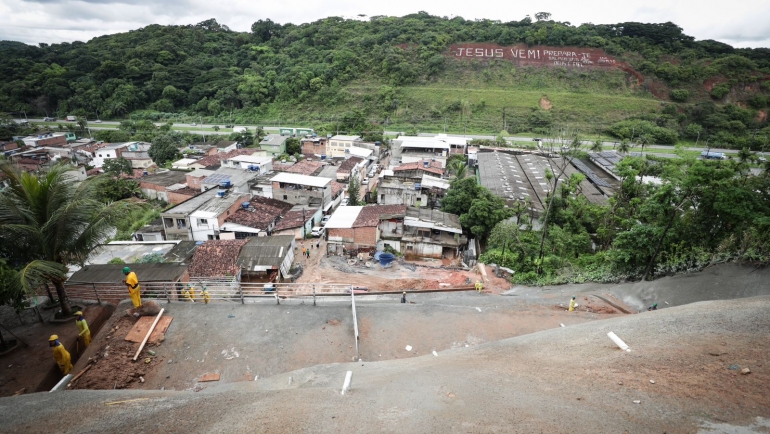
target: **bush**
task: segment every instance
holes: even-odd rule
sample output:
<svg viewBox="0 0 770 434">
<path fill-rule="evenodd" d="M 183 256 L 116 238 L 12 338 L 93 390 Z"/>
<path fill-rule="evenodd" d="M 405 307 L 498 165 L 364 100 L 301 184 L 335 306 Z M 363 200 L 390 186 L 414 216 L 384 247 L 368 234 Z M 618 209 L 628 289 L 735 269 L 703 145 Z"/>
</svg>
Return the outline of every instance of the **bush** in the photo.
<svg viewBox="0 0 770 434">
<path fill-rule="evenodd" d="M 717 99 L 721 99 L 725 97 L 730 91 L 730 86 L 726 84 L 719 84 L 712 89 L 711 94 L 712 98 Z"/>
<path fill-rule="evenodd" d="M 690 93 L 689 91 L 682 89 L 677 89 L 670 92 L 670 96 L 673 101 L 680 102 L 685 102 L 689 99 Z"/>
</svg>

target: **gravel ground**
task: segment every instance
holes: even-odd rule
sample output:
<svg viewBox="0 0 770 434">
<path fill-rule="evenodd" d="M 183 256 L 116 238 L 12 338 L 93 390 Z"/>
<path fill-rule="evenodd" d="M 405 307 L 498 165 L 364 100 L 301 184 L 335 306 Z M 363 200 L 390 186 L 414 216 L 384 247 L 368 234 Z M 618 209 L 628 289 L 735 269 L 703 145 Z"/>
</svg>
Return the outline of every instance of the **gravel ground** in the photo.
<svg viewBox="0 0 770 434">
<path fill-rule="evenodd" d="M 69 391 L 62 394 L 37 394 L 0 399 L 0 432 L 47 432 L 98 433 L 107 432 L 463 432 L 645 433 L 740 432 L 762 432 L 770 415 L 770 315 L 770 296 L 736 300 L 702 302 L 674 308 L 561 327 L 468 348 L 463 347 L 403 360 L 322 365 L 248 382 L 234 383 L 196 393 L 160 391 Z M 605 334 L 613 330 L 633 349 L 629 353 L 618 350 Z M 347 370 L 354 371 L 351 391 L 343 397 L 339 391 Z M 751 369 L 749 375 L 740 375 L 732 366 Z"/>
</svg>

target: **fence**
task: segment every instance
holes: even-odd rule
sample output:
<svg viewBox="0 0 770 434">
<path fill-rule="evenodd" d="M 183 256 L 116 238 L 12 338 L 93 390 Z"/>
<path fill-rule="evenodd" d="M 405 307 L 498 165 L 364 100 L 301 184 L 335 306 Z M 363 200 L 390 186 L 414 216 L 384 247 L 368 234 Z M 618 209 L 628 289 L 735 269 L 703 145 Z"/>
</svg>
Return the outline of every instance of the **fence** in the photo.
<svg viewBox="0 0 770 434">
<path fill-rule="evenodd" d="M 209 296 L 209 302 L 247 303 L 272 298 L 279 304 L 281 299 L 300 297 L 312 298 L 315 306 L 317 297 L 330 296 L 348 296 L 351 292 L 351 286 L 342 284 L 284 283 L 259 283 L 243 282 L 220 278 L 196 278 L 189 282 L 148 282 L 140 283 L 142 299 L 156 299 L 160 301 L 204 301 L 202 291 L 204 287 Z M 87 283 L 83 282 L 67 282 L 65 286 L 69 299 L 92 300 L 116 304 L 130 297 L 125 285 L 112 282 Z M 185 296 L 184 291 L 191 284 L 190 299 Z"/>
</svg>

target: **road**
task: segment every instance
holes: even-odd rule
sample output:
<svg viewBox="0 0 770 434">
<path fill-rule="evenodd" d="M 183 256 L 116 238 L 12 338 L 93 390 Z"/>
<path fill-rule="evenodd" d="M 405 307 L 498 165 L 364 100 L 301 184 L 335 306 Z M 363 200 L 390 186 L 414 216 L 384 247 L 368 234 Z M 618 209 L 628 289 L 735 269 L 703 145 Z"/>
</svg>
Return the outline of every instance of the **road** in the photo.
<svg viewBox="0 0 770 434">
<path fill-rule="evenodd" d="M 220 124 L 208 124 L 174 123 L 174 131 L 211 135 L 228 135 L 232 133 L 232 129 Z M 87 127 L 92 130 L 105 130 L 116 129 L 121 121 L 102 121 L 98 124 L 91 120 Z M 660 150 L 667 151 L 674 151 L 674 145 L 649 144 L 644 149 L 663 156 L 675 157 L 676 154 L 656 152 Z M 494 140 L 497 136 L 490 135 L 464 134 L 446 134 L 450 137 L 462 137 L 471 139 Z M 520 142 L 533 142 L 536 137 L 508 136 L 504 140 Z M 29 119 L 29 122 L 51 125 L 66 124 L 65 120 L 58 120 L 54 122 L 45 122 L 41 119 Z M 723 148 L 711 147 L 709 151 L 730 154 L 737 154 L 737 150 Z M 699 152 L 706 150 L 706 147 L 684 147 L 683 149 L 688 151 Z M 602 141 L 604 148 L 613 148 L 618 141 Z M 385 135 L 394 136 L 403 135 L 404 131 L 384 131 Z M 262 126 L 263 130 L 273 132 L 279 131 L 280 127 L 270 126 Z M 420 137 L 434 137 L 438 135 L 433 133 L 419 133 Z M 257 129 L 255 125 L 237 125 L 245 126 L 251 130 Z M 592 145 L 592 141 L 584 140 L 581 144 Z M 163 126 L 166 122 L 154 122 L 156 126 Z M 213 126 L 219 126 L 220 131 L 213 131 Z M 761 155 L 768 155 L 767 152 Z"/>
</svg>

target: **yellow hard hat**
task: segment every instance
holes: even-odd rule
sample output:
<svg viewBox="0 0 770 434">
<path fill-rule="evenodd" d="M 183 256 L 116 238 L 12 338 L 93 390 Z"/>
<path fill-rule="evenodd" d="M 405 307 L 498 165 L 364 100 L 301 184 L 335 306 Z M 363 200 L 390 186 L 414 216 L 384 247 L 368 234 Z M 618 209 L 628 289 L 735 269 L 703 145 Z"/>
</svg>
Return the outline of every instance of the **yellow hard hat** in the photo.
<svg viewBox="0 0 770 434">
<path fill-rule="evenodd" d="M 83 312 L 82 311 L 78 311 L 73 314 L 77 316 L 82 316 L 83 314 Z"/>
<path fill-rule="evenodd" d="M 58 335 L 51 335 L 49 339 L 49 341 L 54 341 L 59 339 Z"/>
</svg>

